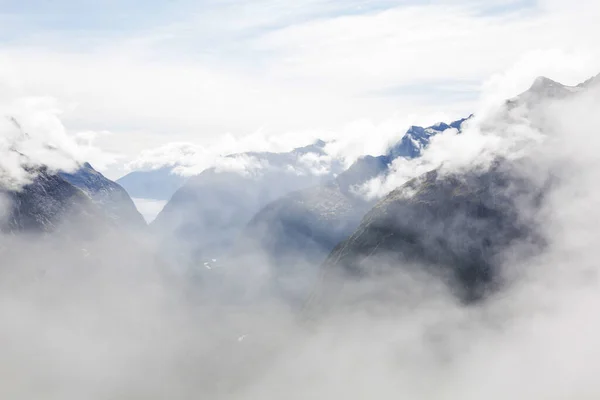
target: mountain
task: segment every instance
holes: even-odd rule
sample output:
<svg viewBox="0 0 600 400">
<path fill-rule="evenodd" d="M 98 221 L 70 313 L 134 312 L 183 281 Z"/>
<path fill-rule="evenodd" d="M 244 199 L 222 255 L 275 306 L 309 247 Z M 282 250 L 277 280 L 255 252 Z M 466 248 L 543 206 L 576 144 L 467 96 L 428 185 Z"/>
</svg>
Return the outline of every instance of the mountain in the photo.
<svg viewBox="0 0 600 400">
<path fill-rule="evenodd" d="M 546 77 L 540 76 L 534 80 L 529 89 L 515 97 L 506 101 L 507 110 L 522 106 L 525 106 L 531 110 L 539 109 L 550 101 L 554 101 L 564 99 L 582 92 L 588 88 L 597 84 L 599 80 L 599 76 L 593 77 L 578 85 L 574 86 L 564 85 Z"/>
<path fill-rule="evenodd" d="M 189 179 L 184 186 L 175 193 L 150 226 L 168 252 L 175 255 L 181 262 L 197 262 L 220 257 L 227 252 L 243 228 L 260 209 L 272 201 L 292 191 L 310 187 L 332 178 L 334 174 L 341 170 L 341 166 L 323 159 L 325 142 L 319 141 L 311 145 L 283 153 L 255 152 L 233 155 L 225 158 L 225 166 L 207 169 L 200 174 Z"/>
<path fill-rule="evenodd" d="M 384 175 L 388 172 L 391 164 L 397 157 L 413 158 L 418 157 L 434 135 L 438 134 L 449 128 L 460 129 L 466 118 L 449 124 L 440 123 L 426 128 L 413 126 L 406 133 L 401 140 L 384 155 L 378 157 L 366 156 L 359 159 L 351 167 L 329 182 L 313 187 L 291 193 L 269 204 L 253 217 L 238 240 L 233 258 L 255 256 L 265 258 L 280 270 L 287 269 L 294 270 L 293 263 L 312 265 L 320 264 L 334 247 L 338 243 L 352 233 L 365 213 L 373 206 L 374 200 L 368 199 L 356 192 L 356 188 L 379 176 Z"/>
<path fill-rule="evenodd" d="M 411 290 L 411 284 L 420 279 L 440 282 L 461 300 L 467 302 L 476 301 L 494 292 L 505 283 L 503 269 L 507 263 L 539 253 L 546 245 L 538 213 L 543 207 L 546 196 L 557 180 L 555 171 L 539 171 L 537 162 L 522 152 L 517 159 L 513 153 L 510 161 L 499 156 L 489 168 L 475 165 L 458 171 L 445 170 L 443 166 L 410 181 L 390 193 L 370 210 L 353 233 L 333 249 L 321 267 L 320 280 L 308 304 L 308 309 L 326 304 L 372 299 L 388 294 L 380 284 L 373 285 L 373 291 L 357 292 L 347 288 L 366 277 L 389 283 L 397 296 L 399 290 Z M 517 113 L 519 118 L 526 116 L 529 123 L 544 133 L 552 134 L 553 130 L 545 116 L 550 111 L 560 112 L 561 103 L 548 103 L 580 95 L 598 84 L 598 76 L 576 86 L 566 86 L 543 77 L 536 80 L 528 91 L 508 101 L 503 111 L 509 111 L 522 105 L 529 114 Z M 503 127 L 512 128 L 510 117 L 501 123 Z M 544 109 L 543 104 L 552 105 Z M 539 147 L 536 141 L 533 147 Z"/>
<path fill-rule="evenodd" d="M 96 205 L 101 209 L 113 220 L 122 226 L 137 228 L 145 226 L 146 224 L 142 216 L 137 210 L 132 200 L 124 189 L 118 184 L 106 178 L 100 173 L 95 170 L 89 163 L 84 163 L 78 170 L 72 173 L 63 172 L 59 172 L 59 176 L 69 183 L 85 192 Z"/>
<path fill-rule="evenodd" d="M 467 118 L 461 119 L 448 124 L 441 122 L 435 125 L 425 128 L 418 126 L 414 126 L 410 127 L 400 142 L 391 148 L 387 156 L 391 161 L 399 157 L 412 158 L 419 157 L 424 149 L 428 146 L 432 137 L 441 132 L 443 132 L 448 129 L 455 129 L 460 130 L 463 123 L 472 117 L 472 115 Z"/>
<path fill-rule="evenodd" d="M 445 173 L 438 169 L 412 180 L 390 193 L 365 215 L 357 229 L 344 241 L 335 247 L 322 266 L 320 283 L 310 302 L 316 304 L 339 299 L 343 292 L 333 289 L 339 281 L 370 276 L 392 277 L 394 271 L 417 276 L 426 273 L 433 277 L 441 277 L 458 297 L 466 301 L 473 301 L 481 298 L 501 283 L 501 268 L 505 251 L 522 243 L 533 244 L 529 249 L 540 249 L 544 244 L 535 221 L 535 210 L 540 210 L 549 182 L 537 185 L 521 173 L 528 165 L 497 160 L 488 170 L 474 170 L 461 173 Z M 530 215 L 519 212 L 523 209 L 532 211 Z"/>
<path fill-rule="evenodd" d="M 124 188 L 131 197 L 135 198 L 161 200 L 169 200 L 174 193 L 185 184 L 187 178 L 173 173 L 171 167 L 164 167 L 159 169 L 148 171 L 134 171 L 118 179 L 116 182 Z"/>
<path fill-rule="evenodd" d="M 3 201 L 1 225 L 2 233 L 47 233 L 61 231 L 65 226 L 77 224 L 79 231 L 89 231 L 91 227 L 104 219 L 104 214 L 90 199 L 85 193 L 57 174 L 51 174 L 44 168 L 39 168 L 33 181 L 18 190 L 1 190 Z"/>
</svg>

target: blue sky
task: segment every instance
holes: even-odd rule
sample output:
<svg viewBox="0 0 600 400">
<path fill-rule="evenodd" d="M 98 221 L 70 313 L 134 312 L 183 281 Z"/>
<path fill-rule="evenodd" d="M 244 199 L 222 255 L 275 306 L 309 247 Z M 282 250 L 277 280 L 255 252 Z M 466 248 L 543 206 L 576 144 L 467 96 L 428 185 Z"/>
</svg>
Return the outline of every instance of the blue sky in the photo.
<svg viewBox="0 0 600 400">
<path fill-rule="evenodd" d="M 289 147 L 318 135 L 346 136 L 347 126 L 363 120 L 378 127 L 393 119 L 411 123 L 432 123 L 439 119 L 453 119 L 475 111 L 486 90 L 495 88 L 497 96 L 508 96 L 524 89 L 536 75 L 548 75 L 572 84 L 600 70 L 595 41 L 600 6 L 595 1 L 529 0 L 443 0 L 417 1 L 365 0 L 271 0 L 73 1 L 0 1 L 0 103 L 28 96 L 52 97 L 61 107 L 61 119 L 69 133 L 94 132 L 95 143 L 121 161 L 109 168 L 110 175 L 121 174 L 123 165 L 135 158 L 139 151 L 181 141 L 224 150 L 223 137 L 231 143 L 233 152 L 253 144 L 243 138 L 259 131 L 268 137 L 252 143 L 279 143 L 275 136 L 290 138 Z"/>
<path fill-rule="evenodd" d="M 252 1 L 226 0 L 205 0 L 201 1 L 181 0 L 158 1 L 106 0 L 97 1 L 89 0 L 31 0 L 25 1 L 10 0 L 0 2 L 2 20 L 7 23 L 2 31 L 5 40 L 21 40 L 46 34 L 71 37 L 79 35 L 88 36 L 100 36 L 106 39 L 117 36 L 142 32 L 180 23 L 185 23 L 196 18 L 203 22 L 214 17 L 249 17 L 250 24 L 242 25 L 237 29 L 218 29 L 221 21 L 226 28 L 228 22 L 214 19 L 212 28 L 227 38 L 236 38 L 243 34 L 257 34 L 316 19 L 372 13 L 398 7 L 423 6 L 439 3 L 433 0 L 396 1 L 392 0 L 348 0 L 344 1 L 322 0 L 302 0 L 298 1 L 258 0 Z M 475 7 L 484 15 L 512 12 L 534 8 L 536 4 L 534 0 L 510 0 L 506 1 L 464 2 Z"/>
</svg>

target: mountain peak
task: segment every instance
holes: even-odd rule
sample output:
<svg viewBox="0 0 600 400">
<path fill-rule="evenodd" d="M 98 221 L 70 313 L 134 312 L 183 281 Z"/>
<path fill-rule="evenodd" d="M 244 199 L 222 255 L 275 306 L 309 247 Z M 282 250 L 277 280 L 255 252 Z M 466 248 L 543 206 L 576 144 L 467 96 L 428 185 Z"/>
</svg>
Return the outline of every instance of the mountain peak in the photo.
<svg viewBox="0 0 600 400">
<path fill-rule="evenodd" d="M 317 139 L 313 144 L 313 146 L 320 148 L 324 148 L 325 147 L 327 143 L 324 141 L 320 139 Z"/>
<path fill-rule="evenodd" d="M 442 122 L 436 124 L 428 127 L 414 126 L 416 125 L 411 126 L 399 142 L 391 147 L 386 156 L 391 160 L 399 157 L 414 158 L 420 156 L 423 149 L 429 145 L 431 137 L 448 129 L 453 128 L 460 131 L 463 123 L 472 117 L 472 115 L 467 118 L 460 119 L 449 124 Z"/>
<path fill-rule="evenodd" d="M 526 104 L 530 106 L 534 106 L 543 100 L 558 99 L 564 98 L 569 95 L 578 91 L 578 87 L 567 86 L 543 76 L 538 76 L 529 89 L 512 99 L 506 101 L 509 106 L 515 106 L 521 104 Z"/>
<path fill-rule="evenodd" d="M 544 76 L 538 76 L 534 81 L 530 89 L 530 90 L 538 92 L 541 91 L 545 91 L 559 89 L 564 88 L 565 86 Z"/>
</svg>

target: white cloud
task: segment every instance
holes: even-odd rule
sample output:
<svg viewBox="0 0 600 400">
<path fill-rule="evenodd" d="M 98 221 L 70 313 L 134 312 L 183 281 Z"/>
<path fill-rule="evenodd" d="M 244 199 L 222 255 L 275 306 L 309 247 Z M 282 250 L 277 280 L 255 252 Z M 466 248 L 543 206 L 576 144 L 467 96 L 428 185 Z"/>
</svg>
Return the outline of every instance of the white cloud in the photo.
<svg viewBox="0 0 600 400">
<path fill-rule="evenodd" d="M 60 119 L 61 111 L 56 99 L 45 97 L 36 98 L 22 98 L 7 104 L 0 104 L 0 184 L 4 187 L 15 189 L 29 182 L 35 174 L 35 170 L 27 169 L 43 166 L 56 171 L 60 170 L 71 171 L 77 168 L 78 164 L 87 161 L 98 161 L 101 166 L 116 160 L 110 158 L 106 159 L 102 152 L 92 146 L 92 136 L 89 132 L 85 134 L 71 135 L 67 132 Z M 86 136 L 87 140 L 85 145 L 77 142 Z"/>
<path fill-rule="evenodd" d="M 377 123 L 367 119 L 353 121 L 332 129 L 319 129 L 286 131 L 277 133 L 265 130 L 257 130 L 251 134 L 238 137 L 226 134 L 204 146 L 190 142 L 174 142 L 143 151 L 132 161 L 125 165 L 127 170 L 143 169 L 150 170 L 165 167 L 173 167 L 174 172 L 186 176 L 196 175 L 208 168 L 219 166 L 239 171 L 243 165 L 250 167 L 253 163 L 248 160 L 234 160 L 228 155 L 254 151 L 281 153 L 312 144 L 319 140 L 325 140 L 324 154 L 320 155 L 312 153 L 299 157 L 296 164 L 290 172 L 302 175 L 323 175 L 331 172 L 332 164 L 337 163 L 348 167 L 361 156 L 368 155 L 376 156 L 385 154 L 390 146 L 398 142 L 412 123 L 428 126 L 440 121 L 450 122 L 453 117 L 444 113 L 431 113 L 422 115 L 414 114 L 402 117 L 393 116 Z"/>
<path fill-rule="evenodd" d="M 113 133 L 108 131 L 83 131 L 81 132 L 77 132 L 72 136 L 78 146 L 79 159 L 84 160 L 92 164 L 95 169 L 103 170 L 120 161 L 123 157 L 122 155 L 103 150 L 99 147 L 96 144 L 99 138 L 104 137 L 109 137 L 113 135 Z"/>
<path fill-rule="evenodd" d="M 172 142 L 158 148 L 143 150 L 136 159 L 127 164 L 127 169 L 132 170 L 136 169 L 151 170 L 158 169 L 164 167 L 173 167 L 177 165 L 187 166 L 195 163 L 195 160 L 202 157 L 205 152 L 203 147 L 191 143 L 183 142 Z"/>
<path fill-rule="evenodd" d="M 596 46 L 598 6 L 592 2 L 563 3 L 558 1 L 542 1 L 522 12 L 492 13 L 485 11 L 502 3 L 441 1 L 426 5 L 377 2 L 370 9 L 365 2 L 309 1 L 295 6 L 273 2 L 245 5 L 235 2 L 226 6 L 211 3 L 203 13 L 169 14 L 152 29 L 130 32 L 125 36 L 93 40 L 90 49 L 70 49 L 66 44 L 73 34 L 65 31 L 48 44 L 40 34 L 24 42 L 15 41 L 0 48 L 0 75 L 6 87 L 20 95 L 50 95 L 72 105 L 62 116 L 68 130 L 112 131 L 114 135 L 98 140 L 111 152 L 132 159 L 141 150 L 171 142 L 189 142 L 206 147 L 227 132 L 238 139 L 263 126 L 275 136 L 282 132 L 308 133 L 313 130 L 337 130 L 348 121 L 367 120 L 376 125 L 397 115 L 429 114 L 437 110 L 458 117 L 472 112 L 478 87 L 489 75 L 505 70 L 529 54 L 531 70 L 526 75 L 550 75 L 567 83 L 579 81 L 600 70 L 599 53 Z M 565 76 L 559 76 L 562 53 L 581 62 Z M 557 57 L 545 57 L 540 48 L 556 52 Z M 224 153 L 247 150 L 235 148 Z"/>
<path fill-rule="evenodd" d="M 463 80 L 468 81 L 479 81 L 496 72 L 504 70 L 525 54 L 540 49 L 568 49 L 586 55 L 595 65 L 588 63 L 588 72 L 599 65 L 598 52 L 594 50 L 592 37 L 581 34 L 597 27 L 584 13 L 599 15 L 599 6 L 571 7 L 565 15 L 565 7 L 537 7 L 534 11 L 510 14 L 482 15 L 480 8 L 458 4 L 446 5 L 438 3 L 425 6 L 400 6 L 380 12 L 312 21 L 273 32 L 260 39 L 260 46 L 281 51 L 286 56 L 276 60 L 270 71 L 288 78 L 309 79 L 348 93 L 426 82 Z"/>
<path fill-rule="evenodd" d="M 300 168 L 293 171 L 300 175 L 304 175 L 309 174 L 317 176 L 327 175 L 327 174 L 331 173 L 331 165 L 333 161 L 332 157 L 327 154 L 308 153 L 303 155 L 298 158 L 298 163 Z"/>
<path fill-rule="evenodd" d="M 270 168 L 270 164 L 265 160 L 261 160 L 255 157 L 244 155 L 240 155 L 232 157 L 222 157 L 217 159 L 215 165 L 215 170 L 217 173 L 222 172 L 234 172 L 246 176 L 254 176 L 262 174 L 263 170 Z"/>
<path fill-rule="evenodd" d="M 222 139 L 205 146 L 187 142 L 175 142 L 147 150 L 142 151 L 137 158 L 125 165 L 128 170 L 140 169 L 145 170 L 152 170 L 164 167 L 172 167 L 174 173 L 184 176 L 197 175 L 207 168 L 216 167 L 221 170 L 245 170 L 255 164 L 252 158 L 247 156 L 227 157 L 235 153 L 235 149 L 248 151 L 258 146 L 260 150 L 276 147 L 264 142 L 262 137 L 252 136 L 259 139 L 260 143 L 240 142 L 230 135 L 224 135 Z"/>
<path fill-rule="evenodd" d="M 489 92 L 487 85 L 495 86 L 495 96 L 511 97 L 538 75 L 547 75 L 566 83 L 574 83 L 600 71 L 600 54 L 595 43 L 600 6 L 590 1 L 563 2 L 555 0 L 541 0 L 524 9 L 520 2 L 478 1 L 437 1 L 424 4 L 416 2 L 309 0 L 291 4 L 268 0 L 255 3 L 181 3 L 150 25 L 102 37 L 103 31 L 70 31 L 67 27 L 50 32 L 35 31 L 24 40 L 0 43 L 0 97 L 51 96 L 68 105 L 60 117 L 69 131 L 114 132 L 94 140 L 116 161 L 134 160 L 129 166 L 154 164 L 137 156 L 142 151 L 173 143 L 188 143 L 201 149 L 198 154 L 229 154 L 252 150 L 270 150 L 304 144 L 331 133 L 342 142 L 347 139 L 343 134 L 360 135 L 347 126 L 351 123 L 369 133 L 393 120 L 403 120 L 397 131 L 417 122 L 415 117 L 442 112 L 446 121 L 474 113 L 479 91 Z M 347 159 L 353 159 L 359 154 L 380 153 L 381 139 L 365 135 L 362 140 L 338 145 Z M 518 64 L 519 79 L 499 89 L 494 81 L 481 85 L 489 77 Z M 114 177 L 126 172 L 120 165 L 95 162 Z M 503 7 L 514 11 L 492 12 L 493 7 Z M 87 47 L 81 47 L 80 38 L 88 38 Z"/>
</svg>

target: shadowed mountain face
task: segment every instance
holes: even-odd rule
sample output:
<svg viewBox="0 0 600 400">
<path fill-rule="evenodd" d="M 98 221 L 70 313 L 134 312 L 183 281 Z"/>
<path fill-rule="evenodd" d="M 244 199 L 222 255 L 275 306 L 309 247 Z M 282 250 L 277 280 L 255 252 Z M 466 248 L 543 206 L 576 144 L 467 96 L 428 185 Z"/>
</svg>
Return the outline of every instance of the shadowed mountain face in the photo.
<svg viewBox="0 0 600 400">
<path fill-rule="evenodd" d="M 73 173 L 68 173 L 62 172 L 58 175 L 65 180 L 86 193 L 97 206 L 101 209 L 115 222 L 122 227 L 137 228 L 144 227 L 146 224 L 142 216 L 137 210 L 133 202 L 126 191 L 118 184 L 106 178 L 100 173 L 93 169 L 89 163 L 85 163 L 80 169 Z"/>
<path fill-rule="evenodd" d="M 359 226 L 349 238 L 338 245 L 323 264 L 323 278 L 321 291 L 340 276 L 351 277 L 377 276 L 400 270 L 410 273 L 426 273 L 443 278 L 460 298 L 469 301 L 480 298 L 501 281 L 501 269 L 507 249 L 517 249 L 519 243 L 534 244 L 533 249 L 544 245 L 536 227 L 535 214 L 540 208 L 545 190 L 526 178 L 521 173 L 523 166 L 512 165 L 503 161 L 497 161 L 486 171 L 473 171 L 457 174 L 443 174 L 437 171 L 433 171 L 409 182 L 391 193 L 374 207 L 363 219 Z M 323 291 L 315 296 L 323 296 Z"/>
<path fill-rule="evenodd" d="M 240 253 L 256 250 L 272 257 L 271 261 L 279 265 L 293 260 L 304 259 L 308 262 L 319 262 L 322 257 L 351 231 L 359 221 L 362 214 L 368 210 L 368 203 L 358 198 L 345 195 L 341 189 L 339 182 L 335 181 L 327 184 L 292 193 L 270 204 L 262 210 L 253 218 L 245 229 L 236 250 Z"/>
<path fill-rule="evenodd" d="M 379 161 L 374 157 L 369 157 L 369 161 L 363 160 L 362 164 L 366 169 L 352 168 L 329 183 L 309 188 L 291 193 L 267 205 L 248 223 L 237 242 L 233 257 L 256 253 L 267 257 L 270 263 L 280 266 L 301 262 L 319 264 L 334 246 L 346 237 L 358 224 L 362 216 L 371 206 L 370 202 L 351 192 L 351 183 L 356 176 L 367 180 L 376 176 L 381 172 Z M 346 172 L 355 176 L 347 177 Z"/>
</svg>

